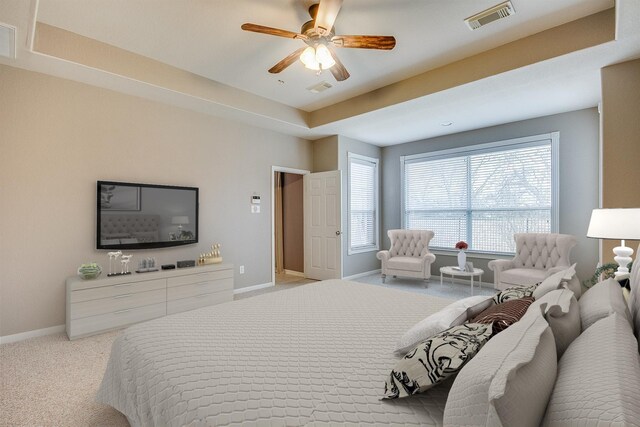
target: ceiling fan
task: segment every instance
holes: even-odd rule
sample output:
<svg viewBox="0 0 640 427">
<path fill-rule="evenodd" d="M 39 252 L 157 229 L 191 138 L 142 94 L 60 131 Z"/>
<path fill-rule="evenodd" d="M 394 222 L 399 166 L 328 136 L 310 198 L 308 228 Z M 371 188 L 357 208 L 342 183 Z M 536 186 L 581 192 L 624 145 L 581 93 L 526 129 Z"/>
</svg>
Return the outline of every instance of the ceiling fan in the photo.
<svg viewBox="0 0 640 427">
<path fill-rule="evenodd" d="M 308 8 L 312 19 L 302 25 L 300 33 L 254 24 L 246 23 L 241 26 L 243 30 L 289 38 L 303 40 L 307 45 L 296 50 L 268 70 L 271 73 L 279 73 L 299 59 L 303 62 L 306 67 L 320 72 L 325 69 L 329 69 L 337 81 L 346 80 L 350 75 L 336 54 L 334 47 L 390 50 L 395 47 L 396 41 L 393 36 L 347 35 L 335 35 L 334 23 L 342 5 L 342 0 L 320 0 L 319 4 L 313 4 Z"/>
</svg>

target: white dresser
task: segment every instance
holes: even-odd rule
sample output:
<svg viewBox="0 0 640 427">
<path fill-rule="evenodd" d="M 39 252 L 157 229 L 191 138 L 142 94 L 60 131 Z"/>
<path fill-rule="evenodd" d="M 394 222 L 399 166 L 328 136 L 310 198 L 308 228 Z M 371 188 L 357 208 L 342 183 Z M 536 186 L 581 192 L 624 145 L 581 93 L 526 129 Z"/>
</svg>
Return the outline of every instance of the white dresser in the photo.
<svg viewBox="0 0 640 427">
<path fill-rule="evenodd" d="M 76 276 L 66 279 L 66 331 L 70 340 L 121 327 L 138 322 L 233 300 L 233 278 L 234 270 L 232 264 L 219 264 L 188 268 L 101 278 L 92 280 L 83 280 Z"/>
</svg>

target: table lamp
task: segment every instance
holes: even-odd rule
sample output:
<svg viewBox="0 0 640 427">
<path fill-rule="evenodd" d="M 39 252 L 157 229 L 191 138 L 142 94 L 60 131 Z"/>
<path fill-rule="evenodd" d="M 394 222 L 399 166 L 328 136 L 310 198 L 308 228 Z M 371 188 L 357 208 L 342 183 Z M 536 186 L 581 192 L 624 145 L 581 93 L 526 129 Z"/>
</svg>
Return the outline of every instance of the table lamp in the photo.
<svg viewBox="0 0 640 427">
<path fill-rule="evenodd" d="M 615 275 L 616 278 L 629 274 L 627 266 L 632 260 L 631 256 L 634 252 L 633 249 L 625 246 L 625 239 L 640 240 L 640 209 L 634 208 L 619 208 L 617 209 L 593 209 L 587 234 L 587 237 L 592 238 L 621 240 L 621 245 L 614 248 L 613 251 L 615 255 L 614 259 L 619 265 Z"/>
</svg>

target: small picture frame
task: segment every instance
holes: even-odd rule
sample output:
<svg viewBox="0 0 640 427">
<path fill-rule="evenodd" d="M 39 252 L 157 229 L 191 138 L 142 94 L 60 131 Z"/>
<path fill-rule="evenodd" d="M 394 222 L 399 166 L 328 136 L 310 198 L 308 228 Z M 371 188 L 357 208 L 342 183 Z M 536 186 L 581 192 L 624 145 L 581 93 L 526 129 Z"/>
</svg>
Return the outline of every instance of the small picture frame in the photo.
<svg viewBox="0 0 640 427">
<path fill-rule="evenodd" d="M 466 262 L 465 265 L 465 272 L 473 272 L 474 270 L 474 268 L 473 263 L 469 262 Z"/>
</svg>

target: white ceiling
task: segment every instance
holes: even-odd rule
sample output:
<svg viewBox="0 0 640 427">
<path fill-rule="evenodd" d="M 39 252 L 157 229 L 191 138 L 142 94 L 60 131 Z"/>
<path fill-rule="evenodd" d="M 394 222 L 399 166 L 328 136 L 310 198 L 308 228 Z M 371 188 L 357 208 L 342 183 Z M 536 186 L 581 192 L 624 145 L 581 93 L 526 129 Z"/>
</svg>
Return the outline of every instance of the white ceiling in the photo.
<svg viewBox="0 0 640 427">
<path fill-rule="evenodd" d="M 239 25 L 248 22 L 295 31 L 309 18 L 307 10 L 312 0 L 31 0 L 5 0 L 0 7 L 0 20 L 28 32 L 33 13 L 37 20 L 133 52 L 290 107 L 308 112 L 316 110 L 544 30 L 612 7 L 615 0 L 512 0 L 517 14 L 473 31 L 469 30 L 462 20 L 495 4 L 501 0 L 345 0 L 335 25 L 338 34 L 394 35 L 398 41 L 395 50 L 339 49 L 338 54 L 352 76 L 345 82 L 336 82 L 328 71 L 318 76 L 297 62 L 278 75 L 268 74 L 267 69 L 302 45 L 301 41 L 242 31 Z M 640 56 L 639 34 L 632 30 L 620 40 L 437 93 L 310 129 L 270 122 L 263 116 L 255 124 L 312 139 L 331 134 L 340 134 L 379 145 L 389 145 L 529 118 L 595 106 L 600 100 L 599 69 L 611 63 Z M 1 62 L 60 75 L 68 65 L 54 63 L 55 58 L 28 59 L 29 51 L 23 47 L 16 61 Z M 123 91 L 126 85 L 105 82 L 109 78 L 95 74 L 76 79 Z M 313 94 L 304 89 L 323 80 L 329 81 L 334 87 L 320 94 Z M 633 20 L 640 8 L 635 0 L 617 0 L 629 12 L 627 18 Z M 452 121 L 453 126 L 443 127 L 440 123 Z"/>
</svg>

